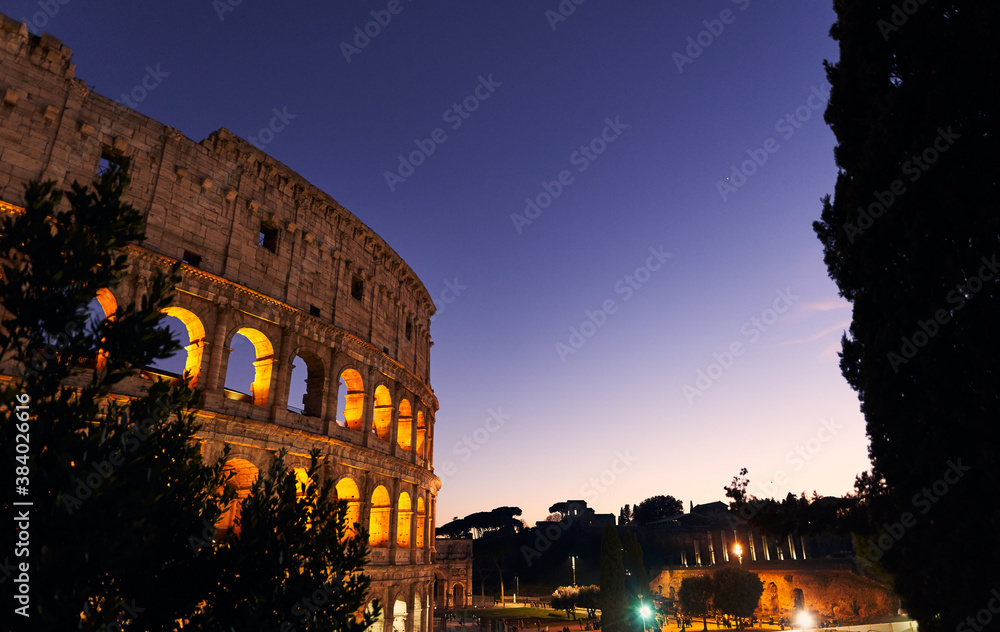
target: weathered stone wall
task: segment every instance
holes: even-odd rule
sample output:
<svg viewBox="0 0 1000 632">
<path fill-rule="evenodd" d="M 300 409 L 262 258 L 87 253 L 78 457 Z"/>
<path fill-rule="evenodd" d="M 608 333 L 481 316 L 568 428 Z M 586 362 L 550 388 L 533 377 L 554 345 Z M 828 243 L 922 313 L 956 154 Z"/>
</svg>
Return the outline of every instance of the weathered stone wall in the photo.
<svg viewBox="0 0 1000 632">
<path fill-rule="evenodd" d="M 796 606 L 796 591 L 800 591 L 803 607 L 823 618 L 836 619 L 845 623 L 864 621 L 877 617 L 895 614 L 898 608 L 898 600 L 891 590 L 877 582 L 851 571 L 850 562 L 828 562 L 816 560 L 808 563 L 794 563 L 763 565 L 746 565 L 747 569 L 757 573 L 765 586 L 757 612 L 758 617 L 792 617 Z M 693 568 L 668 567 L 652 570 L 650 583 L 651 589 L 668 597 L 676 594 L 684 577 L 710 575 L 718 566 Z"/>
<path fill-rule="evenodd" d="M 318 448 L 324 456 L 324 475 L 336 481 L 341 497 L 350 500 L 362 526 L 383 525 L 384 543 L 373 548 L 367 573 L 372 577 L 372 596 L 382 599 L 387 627 L 395 623 L 409 632 L 430 629 L 433 596 L 435 503 L 440 484 L 432 465 L 434 415 L 439 405 L 429 382 L 430 319 L 435 307 L 425 287 L 402 259 L 376 234 L 334 200 L 282 164 L 223 128 L 199 143 L 91 90 L 76 76 L 69 49 L 52 36 L 30 36 L 25 25 L 0 15 L 0 209 L 23 205 L 23 185 L 32 180 L 55 180 L 60 187 L 93 181 L 102 161 L 132 160 L 127 200 L 145 214 L 146 240 L 127 249 L 131 272 L 122 284 L 103 295 L 102 306 L 141 298 L 152 274 L 179 259 L 187 262 L 170 315 L 180 319 L 188 329 L 187 368 L 205 394 L 197 411 L 204 456 L 212 460 L 231 444 L 230 463 L 242 473 L 264 470 L 280 449 L 287 449 L 289 466 L 306 467 L 310 450 Z M 225 388 L 231 342 L 238 333 L 251 339 L 256 355 L 253 391 L 246 397 Z M 356 424 L 338 423 L 338 380 L 350 368 L 360 382 L 349 390 L 361 408 Z M 304 358 L 309 375 L 304 415 L 289 410 L 288 397 L 293 358 Z M 140 395 L 155 370 L 122 382 L 119 395 Z M 406 399 L 413 418 L 400 420 L 400 403 Z M 390 423 L 380 436 L 374 430 L 386 415 Z M 389 395 L 376 410 L 376 388 Z"/>
</svg>

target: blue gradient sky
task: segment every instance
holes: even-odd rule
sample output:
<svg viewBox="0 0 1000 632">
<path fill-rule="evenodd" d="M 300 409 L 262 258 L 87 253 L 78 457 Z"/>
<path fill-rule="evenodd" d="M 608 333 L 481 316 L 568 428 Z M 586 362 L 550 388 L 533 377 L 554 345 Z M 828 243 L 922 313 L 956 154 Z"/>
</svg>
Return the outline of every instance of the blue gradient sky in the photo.
<svg viewBox="0 0 1000 632">
<path fill-rule="evenodd" d="M 739 467 L 747 467 L 757 495 L 796 493 L 844 494 L 867 464 L 865 428 L 856 397 L 839 374 L 836 353 L 851 312 L 828 278 L 811 225 L 834 182 L 833 139 L 816 96 L 828 93 L 822 61 L 839 55 L 827 32 L 835 18 L 829 2 L 776 3 L 757 0 L 585 2 L 553 27 L 545 11 L 559 11 L 559 1 L 400 2 L 401 11 L 348 62 L 341 46 L 390 2 L 337 3 L 186 0 L 158 3 L 7 0 L 2 11 L 60 38 L 73 49 L 77 75 L 112 99 L 140 84 L 150 66 L 168 74 L 135 108 L 199 141 L 219 126 L 257 139 L 276 109 L 295 116 L 261 148 L 327 192 L 385 238 L 419 275 L 442 310 L 432 323 L 432 383 L 441 403 L 436 425 L 435 464 L 444 485 L 438 502 L 439 522 L 500 505 L 519 505 L 530 522 L 544 517 L 551 502 L 582 497 L 603 513 L 660 493 L 696 503 L 717 500 Z M 404 181 L 387 184 L 386 175 L 438 127 L 446 137 Z M 527 226 L 511 220 L 562 171 L 567 185 Z M 481 78 L 495 82 L 491 94 L 453 130 L 451 107 L 473 93 Z M 625 125 L 583 172 L 577 151 L 601 135 L 608 119 Z M 724 200 L 718 188 L 749 153 L 768 157 L 744 182 L 734 177 Z M 685 383 L 695 388 L 699 369 L 716 376 L 701 396 L 685 396 Z M 591 336 L 574 339 L 571 332 L 607 303 L 613 312 L 582 329 Z M 727 369 L 711 369 L 713 362 L 736 342 L 742 352 Z M 700 37 L 707 46 L 678 69 L 678 56 Z M 660 265 L 649 248 L 672 255 Z"/>
</svg>

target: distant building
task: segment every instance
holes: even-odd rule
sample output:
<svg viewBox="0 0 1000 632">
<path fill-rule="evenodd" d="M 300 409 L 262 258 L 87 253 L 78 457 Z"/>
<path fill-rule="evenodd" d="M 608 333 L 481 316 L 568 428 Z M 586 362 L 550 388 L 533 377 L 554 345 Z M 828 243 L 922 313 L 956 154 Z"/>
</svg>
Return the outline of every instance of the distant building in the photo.
<svg viewBox="0 0 1000 632">
<path fill-rule="evenodd" d="M 549 507 L 549 513 L 560 513 L 563 518 L 562 522 L 578 524 L 585 528 L 603 528 L 608 525 L 614 526 L 617 522 L 613 513 L 597 514 L 593 509 L 588 507 L 586 500 L 568 500 L 556 503 Z M 536 527 L 545 527 L 546 521 L 536 522 Z"/>
</svg>

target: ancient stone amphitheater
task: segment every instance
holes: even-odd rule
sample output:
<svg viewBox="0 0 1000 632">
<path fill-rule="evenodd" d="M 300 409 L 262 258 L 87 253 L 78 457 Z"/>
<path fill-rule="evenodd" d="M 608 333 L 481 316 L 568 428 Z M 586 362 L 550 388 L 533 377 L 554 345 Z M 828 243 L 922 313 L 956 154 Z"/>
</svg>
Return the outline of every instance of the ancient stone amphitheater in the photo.
<svg viewBox="0 0 1000 632">
<path fill-rule="evenodd" d="M 92 91 L 76 76 L 69 49 L 54 37 L 29 35 L 25 24 L 0 16 L 0 208 L 23 207 L 23 185 L 30 180 L 54 180 L 61 186 L 92 181 L 103 164 L 131 158 L 129 201 L 145 215 L 146 240 L 128 248 L 131 268 L 125 283 L 96 297 L 105 313 L 141 295 L 151 273 L 181 259 L 184 263 L 177 299 L 166 312 L 187 330 L 185 367 L 205 393 L 199 416 L 204 457 L 217 458 L 226 442 L 233 447 L 229 463 L 241 492 L 283 447 L 290 465 L 305 467 L 310 449 L 321 449 L 326 475 L 335 480 L 338 497 L 348 501 L 352 517 L 370 530 L 372 595 L 383 600 L 386 621 L 376 627 L 411 632 L 430 630 L 435 573 L 434 526 L 436 496 L 441 485 L 432 468 L 434 416 L 439 404 L 429 383 L 430 320 L 435 307 L 423 283 L 385 241 L 334 200 L 283 165 L 223 128 L 199 142 Z M 144 380 L 172 378 L 162 370 L 149 369 L 123 386 L 123 392 L 140 392 Z M 295 362 L 304 370 L 305 394 L 300 401 L 289 401 Z M 237 367 L 231 346 L 241 336 L 254 357 Z M 226 387 L 228 376 L 245 374 L 247 388 Z M 219 527 L 231 528 L 232 514 Z"/>
</svg>

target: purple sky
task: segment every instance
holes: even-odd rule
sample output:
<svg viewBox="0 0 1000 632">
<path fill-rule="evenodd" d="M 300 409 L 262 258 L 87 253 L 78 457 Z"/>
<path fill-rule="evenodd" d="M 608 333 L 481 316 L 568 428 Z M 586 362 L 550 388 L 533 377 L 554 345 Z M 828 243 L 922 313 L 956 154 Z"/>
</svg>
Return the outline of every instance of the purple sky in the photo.
<svg viewBox="0 0 1000 632">
<path fill-rule="evenodd" d="M 554 501 L 583 498 L 602 513 L 661 493 L 697 503 L 717 500 L 739 467 L 746 467 L 757 495 L 844 494 L 867 464 L 865 428 L 855 395 L 840 376 L 836 354 L 851 312 L 829 279 L 811 225 L 834 182 L 833 136 L 821 118 L 828 87 L 821 62 L 839 55 L 827 32 L 835 17 L 828 2 L 768 3 L 757 0 L 699 2 L 445 1 L 264 3 L 257 0 L 181 0 L 159 3 L 7 0 L 3 12 L 58 37 L 73 50 L 78 75 L 102 94 L 120 99 L 154 70 L 160 81 L 134 108 L 198 141 L 221 126 L 249 139 L 331 195 L 386 239 L 420 276 L 440 308 L 432 324 L 432 383 L 441 403 L 436 426 L 435 465 L 444 486 L 438 501 L 439 522 L 502 505 L 519 505 L 530 522 L 543 518 Z M 349 50 L 366 26 L 377 35 Z M 279 112 L 278 132 L 264 131 Z M 400 154 L 421 164 L 400 167 Z M 375 28 L 372 10 L 388 24 Z"/>
</svg>

